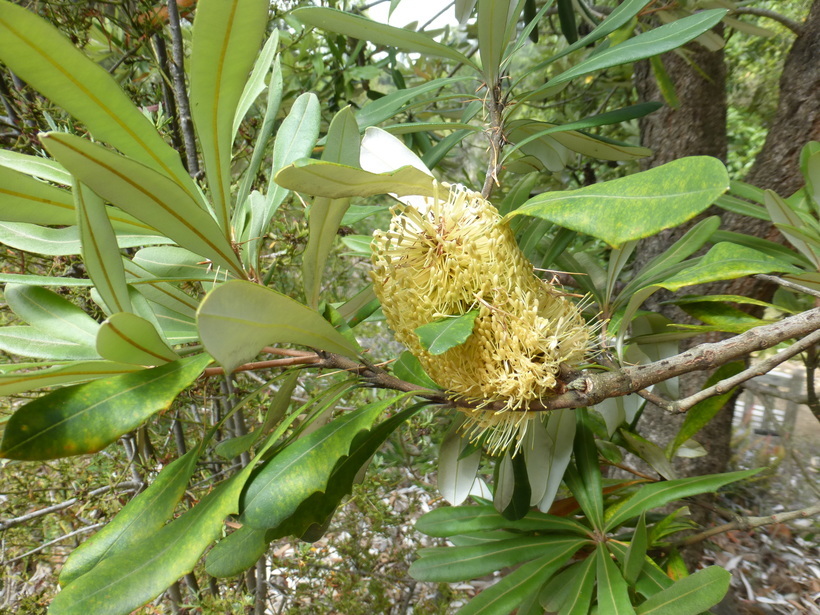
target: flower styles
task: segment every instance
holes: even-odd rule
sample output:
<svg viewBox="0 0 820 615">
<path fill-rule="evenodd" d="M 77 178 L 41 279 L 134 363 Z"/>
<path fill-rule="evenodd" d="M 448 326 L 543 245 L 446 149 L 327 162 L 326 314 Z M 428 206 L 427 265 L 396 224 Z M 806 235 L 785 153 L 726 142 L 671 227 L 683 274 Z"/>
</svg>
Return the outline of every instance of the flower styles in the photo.
<svg viewBox="0 0 820 615">
<path fill-rule="evenodd" d="M 520 411 L 526 404 L 556 390 L 559 364 L 581 362 L 590 344 L 590 330 L 577 307 L 536 275 L 495 207 L 479 194 L 458 186 L 437 185 L 438 194 L 421 209 L 406 204 L 394 207 L 389 231 L 374 233 L 372 278 L 387 321 L 399 339 L 419 360 L 432 379 L 461 398 L 504 403 L 501 411 L 487 408 L 458 408 L 467 415 L 464 431 L 475 439 L 487 434 L 486 443 L 491 453 L 499 453 L 522 440 L 530 420 L 536 420 L 537 414 Z M 423 348 L 414 329 L 445 317 L 461 315 L 478 309 L 473 331 L 466 341 L 436 356 Z"/>
</svg>

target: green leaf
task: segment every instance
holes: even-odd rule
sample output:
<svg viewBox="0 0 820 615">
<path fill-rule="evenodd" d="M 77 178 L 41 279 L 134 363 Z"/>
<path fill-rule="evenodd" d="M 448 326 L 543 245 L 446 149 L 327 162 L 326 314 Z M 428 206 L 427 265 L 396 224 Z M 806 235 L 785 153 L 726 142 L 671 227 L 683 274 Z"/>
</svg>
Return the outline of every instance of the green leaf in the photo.
<svg viewBox="0 0 820 615">
<path fill-rule="evenodd" d="M 728 591 L 731 578 L 731 573 L 718 566 L 709 566 L 677 581 L 669 587 L 655 594 L 636 608 L 637 615 L 698 615 L 719 603 Z"/>
<path fill-rule="evenodd" d="M 83 183 L 78 182 L 73 189 L 79 234 L 82 247 L 81 252 L 88 276 L 92 280 L 106 307 L 112 312 L 130 312 L 131 307 L 123 264 L 116 236 L 107 214 L 104 201 Z"/>
<path fill-rule="evenodd" d="M 301 488 L 303 500 L 291 515 L 282 523 L 265 535 L 268 540 L 288 535 L 298 536 L 309 541 L 316 541 L 326 531 L 333 514 L 343 498 L 351 492 L 354 483 L 363 479 L 363 472 L 378 449 L 400 424 L 418 412 L 427 403 L 418 403 L 397 413 L 370 429 L 357 433 L 348 444 L 350 454 L 337 459 L 330 476 L 325 480 L 314 482 L 309 480 L 293 487 L 294 494 Z M 326 451 L 319 447 L 303 458 L 302 463 L 312 463 L 314 454 L 322 457 L 321 463 L 327 464 L 329 460 L 325 459 Z"/>
<path fill-rule="evenodd" d="M 360 16 L 329 8 L 315 7 L 303 7 L 293 11 L 291 15 L 304 24 L 358 39 L 369 41 L 378 45 L 384 45 L 405 51 L 421 53 L 425 56 L 442 57 L 477 68 L 469 58 L 449 46 L 440 44 L 424 34 L 375 22 Z"/>
<path fill-rule="evenodd" d="M 61 228 L 50 228 L 27 223 L 0 222 L 0 243 L 15 249 L 50 256 L 76 255 L 81 253 L 81 246 L 79 229 L 75 225 Z M 145 245 L 171 243 L 169 239 L 163 237 L 132 233 L 121 232 L 117 233 L 117 245 L 121 248 L 131 248 Z"/>
<path fill-rule="evenodd" d="M 712 28 L 729 12 L 720 8 L 700 12 L 641 34 L 620 44 L 594 54 L 566 71 L 550 79 L 546 85 L 536 90 L 533 94 L 543 89 L 554 87 L 590 73 L 612 67 L 633 62 L 673 50 L 690 41 Z"/>
<path fill-rule="evenodd" d="M 781 272 L 800 273 L 801 270 L 780 259 L 751 248 L 727 242 L 720 242 L 713 246 L 705 256 L 695 265 L 684 270 L 668 279 L 655 283 L 659 286 L 674 291 L 687 286 L 763 273 Z"/>
<path fill-rule="evenodd" d="M 63 384 L 69 384 L 88 381 L 141 370 L 140 366 L 105 361 L 96 360 L 92 361 L 77 361 L 66 364 L 51 365 L 42 363 L 16 364 L 10 366 L 13 370 L 0 374 L 0 396 L 8 396 L 31 390 Z"/>
<path fill-rule="evenodd" d="M 58 338 L 37 328 L 25 326 L 5 326 L 0 329 L 0 350 L 13 354 L 32 358 L 52 360 L 84 360 L 100 358 L 93 346 L 73 342 Z"/>
<path fill-rule="evenodd" d="M 575 43 L 578 39 L 578 32 L 575 19 L 575 11 L 571 0 L 557 0 L 557 5 L 559 20 L 561 31 L 569 44 Z"/>
<path fill-rule="evenodd" d="M 44 20 L 22 7 L 3 1 L 0 5 L 0 59 L 24 81 L 81 121 L 96 138 L 112 145 L 124 154 L 141 162 L 179 184 L 190 198 L 198 199 L 198 191 L 182 165 L 178 153 L 165 142 L 148 119 L 132 102 L 106 70 L 85 56 L 60 32 Z"/>
<path fill-rule="evenodd" d="M 210 354 L 229 372 L 254 358 L 264 346 L 279 343 L 295 343 L 353 357 L 357 356 L 357 349 L 317 312 L 274 290 L 247 281 L 235 280 L 220 285 L 206 296 L 197 311 L 197 322 L 202 342 Z"/>
<path fill-rule="evenodd" d="M 479 506 L 441 507 L 423 515 L 416 522 L 415 529 L 429 536 L 438 537 L 446 537 L 474 532 L 502 529 L 509 529 L 519 531 L 563 532 L 575 533 L 586 537 L 590 529 L 573 519 L 561 517 L 530 511 L 523 519 L 512 521 L 506 519 L 490 505 Z"/>
<path fill-rule="evenodd" d="M 646 511 L 662 506 L 672 501 L 698 494 L 715 491 L 724 485 L 750 477 L 758 473 L 761 469 L 754 469 L 744 471 L 687 478 L 659 482 L 640 487 L 636 493 L 630 497 L 615 504 L 606 511 L 606 532 L 614 528 Z"/>
<path fill-rule="evenodd" d="M 572 409 L 561 409 L 549 413 L 546 428 L 548 438 L 550 443 L 548 456 L 546 485 L 542 498 L 537 504 L 539 511 L 548 512 L 554 500 L 567 467 L 570 461 L 576 430 L 576 418 Z"/>
<path fill-rule="evenodd" d="M 666 102 L 671 109 L 678 109 L 681 104 L 676 92 L 674 83 L 669 75 L 663 62 L 660 55 L 650 57 L 650 65 L 660 92 Z"/>
<path fill-rule="evenodd" d="M 592 602 L 592 591 L 595 586 L 595 557 L 589 557 L 574 564 L 561 574 L 550 581 L 541 592 L 541 604 L 549 610 L 558 611 L 559 615 L 587 615 L 589 611 L 589 606 Z M 560 593 L 562 600 L 558 603 L 553 603 L 550 599 L 553 593 Z M 555 583 L 560 579 L 560 584 Z"/>
<path fill-rule="evenodd" d="M 734 393 L 734 388 L 719 395 L 711 397 L 700 402 L 690 408 L 674 440 L 670 442 L 666 449 L 666 455 L 670 459 L 683 444 L 697 434 L 725 405 Z M 710 387 L 723 380 L 739 373 L 745 368 L 743 362 L 735 361 L 724 365 L 717 369 L 707 380 L 703 386 L 704 389 Z"/>
<path fill-rule="evenodd" d="M 656 444 L 636 434 L 623 429 L 620 432 L 628 444 L 630 449 L 639 457 L 646 462 L 659 474 L 663 477 L 668 480 L 677 478 L 677 474 L 672 466 L 663 450 Z"/>
<path fill-rule="evenodd" d="M 192 116 L 200 146 L 217 222 L 228 238 L 230 233 L 231 161 L 234 116 L 247 79 L 266 29 L 269 4 L 263 0 L 224 0 L 220 2 L 206 2 L 197 8 L 194 21 L 189 73 Z"/>
<path fill-rule="evenodd" d="M 130 284 L 138 287 L 140 293 L 152 302 L 182 316 L 187 319 L 193 319 L 198 306 L 199 301 L 168 283 L 159 280 L 147 270 L 128 259 L 124 259 L 123 263 Z"/>
<path fill-rule="evenodd" d="M 72 225 L 76 223 L 73 200 L 69 191 L 55 187 L 13 170 L 0 167 L 0 217 L 3 221 L 42 224 L 53 224 Z"/>
<path fill-rule="evenodd" d="M 239 528 L 217 543 L 209 552 L 206 559 L 205 569 L 208 574 L 218 578 L 225 578 L 237 575 L 252 567 L 267 550 L 269 542 L 265 537 L 266 529 L 256 529 L 246 525 Z"/>
<path fill-rule="evenodd" d="M 361 431 L 369 430 L 378 416 L 403 396 L 399 396 L 369 404 L 353 412 L 344 415 L 290 445 L 260 468 L 248 484 L 242 499 L 242 522 L 259 529 L 275 528 L 289 518 L 304 500 L 315 492 L 327 489 L 329 479 L 338 461 L 349 454 L 354 437 Z"/>
<path fill-rule="evenodd" d="M 179 393 L 193 382 L 211 361 L 208 355 L 197 355 L 155 368 L 63 388 L 43 396 L 21 407 L 7 422 L 0 448 L 0 457 L 29 460 L 42 460 L 95 452 L 103 449 L 123 434 L 135 428 L 153 414 L 167 406 Z"/>
<path fill-rule="evenodd" d="M 644 564 L 641 573 L 634 587 L 637 592 L 644 597 L 648 597 L 672 585 L 673 581 L 654 561 L 645 555 Z M 621 561 L 625 560 L 628 549 L 627 545 L 614 541 L 609 541 L 607 545 L 610 551 Z M 651 543 L 654 538 L 650 538 Z"/>
<path fill-rule="evenodd" d="M 604 543 L 599 543 L 596 550 L 597 586 L 597 600 L 599 612 L 609 615 L 635 615 L 628 593 L 628 587 L 623 577 L 611 557 Z"/>
<path fill-rule="evenodd" d="M 643 568 L 648 545 L 645 517 L 643 513 L 640 517 L 628 549 L 622 562 L 624 579 L 630 586 L 634 585 Z M 621 558 L 616 552 L 615 556 Z"/>
<path fill-rule="evenodd" d="M 574 451 L 576 464 L 586 495 L 587 505 L 583 508 L 594 528 L 600 529 L 603 525 L 603 497 L 601 473 L 598 458 L 598 451 L 596 446 L 592 429 L 591 418 L 586 407 L 574 410 L 577 422 L 574 444 Z M 581 505 L 582 500 L 573 492 Z"/>
<path fill-rule="evenodd" d="M 413 354 L 408 351 L 404 351 L 392 366 L 393 374 L 400 379 L 422 387 L 435 390 L 440 388 L 426 373 L 418 360 Z"/>
<path fill-rule="evenodd" d="M 491 88 L 495 88 L 500 72 L 500 68 L 505 51 L 510 41 L 511 33 L 510 23 L 515 24 L 522 8 L 517 0 L 478 0 L 477 26 L 479 51 L 485 83 Z"/>
<path fill-rule="evenodd" d="M 245 84 L 237 105 L 233 120 L 232 133 L 232 141 L 236 138 L 240 125 L 255 101 L 269 86 L 265 82 L 266 77 L 278 68 L 276 61 L 279 38 L 279 29 L 274 29 L 255 61 L 250 76 Z"/>
<path fill-rule="evenodd" d="M 133 264 L 142 268 L 157 278 L 186 280 L 201 280 L 206 279 L 210 281 L 224 280 L 224 275 L 220 275 L 212 270 L 207 262 L 203 262 L 200 256 L 188 250 L 175 246 L 157 246 L 140 249 L 134 256 L 132 260 Z"/>
<path fill-rule="evenodd" d="M 55 338 L 86 346 L 93 347 L 99 327 L 98 323 L 81 309 L 54 292 L 36 286 L 9 284 L 4 289 L 4 297 L 8 306 L 18 317 L 38 330 Z"/>
<path fill-rule="evenodd" d="M 323 197 L 316 197 L 312 203 L 309 215 L 309 237 L 303 256 L 303 282 L 308 305 L 314 309 L 318 307 L 323 270 L 341 222 L 349 206 L 349 199 L 334 200 Z M 327 141 L 322 160 L 341 163 L 355 163 L 359 157 L 359 127 L 349 105 L 335 115 L 328 130 Z"/>
<path fill-rule="evenodd" d="M 420 581 L 429 582 L 453 582 L 474 579 L 507 567 L 516 565 L 537 558 L 548 557 L 565 560 L 590 541 L 574 536 L 550 535 L 551 536 L 523 537 L 496 541 L 472 546 L 425 548 L 418 552 L 419 558 L 412 563 L 409 572 L 412 577 Z"/>
<path fill-rule="evenodd" d="M 221 535 L 224 517 L 237 511 L 239 495 L 252 468 L 250 464 L 238 474 L 217 486 L 194 507 L 141 542 L 100 562 L 91 573 L 82 576 L 60 592 L 51 603 L 49 611 L 54 615 L 87 615 L 91 613 L 112 613 L 118 615 L 126 615 L 158 595 L 180 577 L 191 571 L 207 546 Z"/>
<path fill-rule="evenodd" d="M 766 190 L 764 194 L 764 203 L 773 223 L 777 226 L 792 245 L 802 254 L 811 261 L 816 269 L 820 269 L 820 245 L 807 242 L 804 237 L 790 231 L 790 227 L 798 229 L 805 226 L 797 212 L 781 197 L 771 190 Z"/>
<path fill-rule="evenodd" d="M 260 438 L 268 434 L 285 416 L 289 407 L 294 390 L 298 382 L 299 372 L 295 370 L 287 375 L 269 404 L 263 424 L 251 433 L 220 442 L 214 449 L 215 454 L 227 459 L 234 459 L 250 449 Z"/>
<path fill-rule="evenodd" d="M 422 347 L 433 355 L 439 355 L 454 347 L 464 343 L 472 333 L 479 310 L 472 310 L 461 315 L 454 317 L 448 317 L 419 327 L 415 329 Z"/>
<path fill-rule="evenodd" d="M 90 571 L 106 558 L 119 553 L 126 553 L 159 530 L 172 515 L 177 504 L 181 499 L 201 453 L 201 448 L 196 448 L 163 468 L 151 484 L 134 498 L 103 528 L 73 551 L 60 572 L 60 582 L 63 588 Z"/>
<path fill-rule="evenodd" d="M 288 189 L 313 195 L 335 199 L 359 196 L 371 196 L 385 194 L 393 194 L 397 196 L 408 196 L 412 195 L 435 196 L 434 178 L 420 170 L 410 166 L 403 167 L 395 171 L 383 173 L 374 173 L 355 167 L 321 161 L 304 159 L 300 160 L 278 172 L 275 179 L 278 184 Z"/>
<path fill-rule="evenodd" d="M 473 77 L 451 77 L 431 80 L 414 87 L 400 89 L 367 104 L 355 114 L 358 125 L 361 130 L 381 123 L 397 115 L 409 101 L 422 95 L 452 86 L 454 82 L 473 80 Z M 388 127 L 391 131 L 394 127 Z"/>
<path fill-rule="evenodd" d="M 65 186 L 72 186 L 73 178 L 63 166 L 50 159 L 38 156 L 34 156 L 8 150 L 0 150 L 0 166 L 34 177 Z"/>
<path fill-rule="evenodd" d="M 469 444 L 469 439 L 459 433 L 459 428 L 463 421 L 463 416 L 460 412 L 444 437 L 440 447 L 438 461 L 437 486 L 439 491 L 444 499 L 453 506 L 457 506 L 463 503 L 469 495 L 475 480 L 481 458 L 481 449 L 477 448 L 469 455 L 462 457 L 462 453 Z"/>
<path fill-rule="evenodd" d="M 279 56 L 274 59 L 271 71 L 271 76 L 267 94 L 267 101 L 262 122 L 257 135 L 250 161 L 244 172 L 236 196 L 236 208 L 234 212 L 234 219 L 240 218 L 244 219 L 247 215 L 248 197 L 255 182 L 264 157 L 267 150 L 267 145 L 273 132 L 276 117 L 280 106 L 283 93 L 283 80 Z"/>
<path fill-rule="evenodd" d="M 524 456 L 520 454 L 512 455 L 508 450 L 496 465 L 494 478 L 495 488 L 493 503 L 496 509 L 508 520 L 515 521 L 522 519 L 530 509 L 530 502 L 532 498 L 530 483 Z"/>
<path fill-rule="evenodd" d="M 487 588 L 458 611 L 456 615 L 507 615 L 530 595 L 538 590 L 566 561 L 574 551 L 571 547 L 557 554 L 550 554 L 521 566 L 513 572 L 505 576 L 497 583 Z"/>
<path fill-rule="evenodd" d="M 681 224 L 706 208 L 728 188 L 728 177 L 723 163 L 711 157 L 688 157 L 630 176 L 570 191 L 544 193 L 531 199 L 520 208 L 508 214 L 507 218 L 523 214 L 543 218 L 565 227 L 602 239 L 614 247 L 631 240 L 647 237 L 667 228 Z"/>
<path fill-rule="evenodd" d="M 320 104 L 317 97 L 311 93 L 307 93 L 300 96 L 294 103 L 288 115 L 279 127 L 273 151 L 273 161 L 270 175 L 271 179 L 282 169 L 297 160 L 309 157 L 318 138 L 320 118 Z M 263 227 L 267 225 L 270 218 L 287 195 L 287 190 L 271 180 L 266 197 L 266 204 L 267 210 L 261 220 Z"/>
<path fill-rule="evenodd" d="M 100 356 L 107 360 L 146 366 L 160 365 L 178 360 L 179 356 L 164 342 L 152 324 L 143 318 L 127 312 L 120 312 L 112 315 L 102 323 L 97 334 L 96 347 Z"/>
<path fill-rule="evenodd" d="M 80 180 L 101 196 L 175 241 L 180 245 L 209 259 L 239 276 L 244 278 L 244 272 L 230 245 L 211 216 L 205 211 L 173 181 L 136 161 L 119 155 L 89 141 L 63 133 L 50 133 L 40 136 L 44 146 Z"/>
</svg>

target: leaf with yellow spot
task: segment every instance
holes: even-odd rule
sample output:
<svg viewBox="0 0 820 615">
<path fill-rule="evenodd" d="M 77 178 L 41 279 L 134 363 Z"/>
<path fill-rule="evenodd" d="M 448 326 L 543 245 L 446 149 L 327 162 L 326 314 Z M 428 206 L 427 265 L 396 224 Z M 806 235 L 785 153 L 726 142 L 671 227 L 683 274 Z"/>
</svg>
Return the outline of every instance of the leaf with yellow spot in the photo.
<svg viewBox="0 0 820 615">
<path fill-rule="evenodd" d="M 201 354 L 150 369 L 63 388 L 39 398 L 23 406 L 8 420 L 0 448 L 0 457 L 24 460 L 42 460 L 96 452 L 106 447 L 122 435 L 135 428 L 153 414 L 169 405 L 180 391 L 188 387 L 212 360 L 208 355 Z"/>
</svg>

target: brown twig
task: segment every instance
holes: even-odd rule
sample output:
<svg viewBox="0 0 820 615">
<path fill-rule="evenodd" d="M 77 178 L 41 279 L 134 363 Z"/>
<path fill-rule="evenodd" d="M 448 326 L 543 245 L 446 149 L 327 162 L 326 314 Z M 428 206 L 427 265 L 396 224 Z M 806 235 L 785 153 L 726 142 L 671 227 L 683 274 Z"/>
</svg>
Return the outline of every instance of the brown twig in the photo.
<svg viewBox="0 0 820 615">
<path fill-rule="evenodd" d="M 500 80 L 494 84 L 488 84 L 487 102 L 490 124 L 488 137 L 490 142 L 490 161 L 481 194 L 485 199 L 489 199 L 494 187 L 498 182 L 498 172 L 500 168 L 499 162 L 504 143 L 503 126 L 503 106 Z"/>
<path fill-rule="evenodd" d="M 820 297 L 820 292 L 805 286 L 779 277 L 765 274 L 756 274 L 751 277 L 764 281 L 776 284 L 790 289 L 817 297 Z"/>
<path fill-rule="evenodd" d="M 731 10 L 730 15 L 737 15 L 745 14 L 757 16 L 765 17 L 777 22 L 789 29 L 798 36 L 801 36 L 805 31 L 802 23 L 795 21 L 776 12 L 768 9 L 749 7 L 739 7 Z"/>
<path fill-rule="evenodd" d="M 180 125 L 185 145 L 186 161 L 186 167 L 190 175 L 195 178 L 200 176 L 200 169 L 197 154 L 193 123 L 191 117 L 190 104 L 186 88 L 184 72 L 184 54 L 178 7 L 175 0 L 168 0 L 168 21 L 172 43 L 172 60 L 169 65 L 174 85 L 174 91 L 179 111 Z"/>
<path fill-rule="evenodd" d="M 809 507 L 798 510 L 785 512 L 762 517 L 739 517 L 728 523 L 708 529 L 693 535 L 671 542 L 676 546 L 687 546 L 702 541 L 718 534 L 733 530 L 747 531 L 751 529 L 777 523 L 782 523 L 793 520 L 807 518 L 820 514 L 820 503 Z"/>
</svg>

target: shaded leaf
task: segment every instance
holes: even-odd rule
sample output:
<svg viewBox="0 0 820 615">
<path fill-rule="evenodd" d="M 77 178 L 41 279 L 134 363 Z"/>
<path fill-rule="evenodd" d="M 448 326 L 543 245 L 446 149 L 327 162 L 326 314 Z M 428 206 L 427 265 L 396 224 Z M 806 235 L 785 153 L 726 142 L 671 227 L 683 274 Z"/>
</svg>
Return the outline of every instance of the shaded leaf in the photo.
<svg viewBox="0 0 820 615">
<path fill-rule="evenodd" d="M 329 323 L 316 312 L 292 299 L 271 289 L 247 281 L 235 280 L 220 285 L 206 296 L 197 311 L 197 322 L 203 345 L 228 372 L 253 359 L 264 346 L 279 343 L 293 343 L 312 347 L 353 357 L 357 356 L 357 349 Z"/>
<path fill-rule="evenodd" d="M 475 64 L 463 54 L 448 46 L 440 44 L 424 34 L 375 22 L 360 16 L 334 9 L 318 7 L 304 7 L 294 10 L 291 14 L 304 24 L 351 37 L 407 51 L 420 53 L 426 56 L 443 57 L 476 68 Z"/>
<path fill-rule="evenodd" d="M 620 433 L 628 444 L 630 449 L 639 457 L 646 462 L 659 474 L 667 480 L 676 479 L 677 475 L 663 450 L 659 446 L 635 433 L 622 429 Z"/>
<path fill-rule="evenodd" d="M 459 433 L 459 427 L 464 421 L 460 412 L 443 439 L 440 447 L 438 459 L 437 487 L 443 498 L 452 505 L 457 506 L 463 503 L 469 495 L 475 480 L 481 458 L 481 449 L 477 448 L 466 457 L 462 457 L 462 453 L 469 444 L 469 439 Z"/>
<path fill-rule="evenodd" d="M 535 537 L 521 537 L 504 540 L 498 540 L 473 546 L 424 548 L 418 551 L 419 558 L 412 563 L 409 572 L 412 577 L 420 581 L 453 582 L 474 579 L 507 567 L 516 565 L 542 556 L 557 559 L 568 557 L 590 541 L 574 536 L 551 535 Z"/>
<path fill-rule="evenodd" d="M 7 422 L 0 448 L 0 456 L 13 459 L 42 460 L 95 452 L 103 449 L 123 434 L 135 428 L 154 413 L 166 407 L 180 391 L 189 386 L 211 361 L 208 355 L 197 355 L 156 368 L 66 387 L 43 396 L 22 406 Z"/>
<path fill-rule="evenodd" d="M 266 531 L 245 525 L 230 534 L 218 542 L 209 552 L 206 558 L 205 569 L 209 575 L 219 578 L 225 578 L 237 575 L 252 567 L 267 550 L 269 543 L 265 538 Z"/>
<path fill-rule="evenodd" d="M 368 404 L 353 412 L 344 415 L 290 445 L 260 468 L 254 475 L 243 494 L 241 521 L 259 529 L 275 528 L 288 519 L 305 499 L 317 491 L 324 491 L 337 462 L 349 454 L 353 438 L 360 432 L 369 429 L 381 413 L 398 400 L 401 396 Z"/>
<path fill-rule="evenodd" d="M 648 544 L 645 519 L 645 515 L 641 514 L 625 556 L 622 561 L 624 579 L 630 586 L 634 585 L 643 567 L 646 555 Z M 618 553 L 614 554 L 619 557 Z"/>
<path fill-rule="evenodd" d="M 560 409 L 548 414 L 546 430 L 551 443 L 549 449 L 549 458 L 546 483 L 543 496 L 538 505 L 538 509 L 543 512 L 548 512 L 554 500 L 571 457 L 576 428 L 576 420 L 572 409 Z"/>
<path fill-rule="evenodd" d="M 628 587 L 623 577 L 611 557 L 604 543 L 600 543 L 596 548 L 597 588 L 597 600 L 599 611 L 608 615 L 635 615 L 628 593 Z"/>
<path fill-rule="evenodd" d="M 165 467 L 147 488 L 127 503 L 123 509 L 99 531 L 73 551 L 63 566 L 60 575 L 60 583 L 64 587 L 90 571 L 103 560 L 118 553 L 126 553 L 160 529 L 167 519 L 172 516 L 175 508 L 185 491 L 188 481 L 194 470 L 201 451 L 199 446 Z"/>
<path fill-rule="evenodd" d="M 754 469 L 744 471 L 687 478 L 665 481 L 642 486 L 634 495 L 615 504 L 606 511 L 606 531 L 610 530 L 648 510 L 662 506 L 672 501 L 693 495 L 715 491 L 724 485 L 750 477 L 758 473 L 761 469 Z"/>
<path fill-rule="evenodd" d="M 415 331 L 423 348 L 433 355 L 439 355 L 454 347 L 464 343 L 472 333 L 479 310 L 473 310 L 456 317 L 450 317 L 418 327 Z"/>
<path fill-rule="evenodd" d="M 590 529 L 573 519 L 531 511 L 522 519 L 514 521 L 507 520 L 490 505 L 477 506 L 441 507 L 423 515 L 416 522 L 415 529 L 430 536 L 445 537 L 480 531 L 503 529 L 522 531 L 567 532 L 586 536 Z"/>
<path fill-rule="evenodd" d="M 392 366 L 393 374 L 398 378 L 424 388 L 435 390 L 439 387 L 426 373 L 418 360 L 413 354 L 408 351 L 404 351 Z"/>
</svg>

